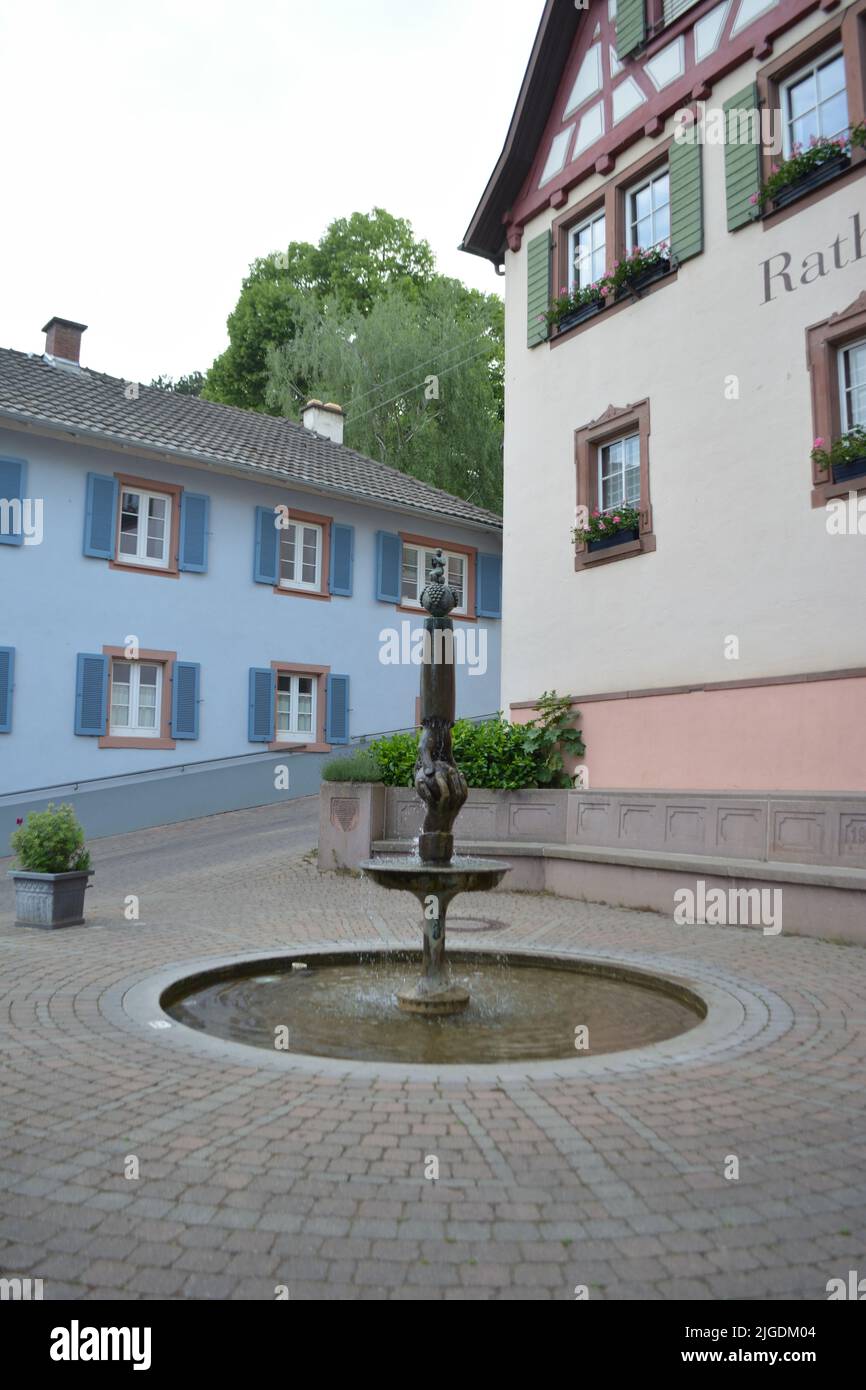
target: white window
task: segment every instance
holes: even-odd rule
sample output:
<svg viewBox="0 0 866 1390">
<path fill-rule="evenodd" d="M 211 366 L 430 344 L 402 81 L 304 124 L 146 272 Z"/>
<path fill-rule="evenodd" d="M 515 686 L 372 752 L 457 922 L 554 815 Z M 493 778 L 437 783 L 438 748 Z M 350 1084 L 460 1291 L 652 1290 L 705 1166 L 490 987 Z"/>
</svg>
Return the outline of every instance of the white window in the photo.
<svg viewBox="0 0 866 1390">
<path fill-rule="evenodd" d="M 636 433 L 604 445 L 599 451 L 598 460 L 599 474 L 598 495 L 600 500 L 599 509 L 605 513 L 623 506 L 640 507 L 640 436 Z"/>
<path fill-rule="evenodd" d="M 136 490 L 123 489 L 121 493 L 121 509 L 118 560 L 145 566 L 164 568 L 169 564 L 172 501 L 170 496 Z"/>
<path fill-rule="evenodd" d="M 295 675 L 280 672 L 277 678 L 276 733 L 278 742 L 295 742 L 306 743 L 314 741 L 316 726 L 317 681 L 314 676 Z"/>
<path fill-rule="evenodd" d="M 840 414 L 843 433 L 857 426 L 866 427 L 866 339 L 838 350 L 838 371 L 840 390 Z"/>
<path fill-rule="evenodd" d="M 318 591 L 321 586 L 322 547 L 323 541 L 322 527 L 316 524 L 289 520 L 286 526 L 280 529 L 280 585 L 284 587 Z"/>
<path fill-rule="evenodd" d="M 113 660 L 111 674 L 111 698 L 110 735 L 123 737 L 159 737 L 161 727 L 162 665 L 155 663 Z"/>
<path fill-rule="evenodd" d="M 605 273 L 605 214 L 601 212 L 569 232 L 569 291 L 582 290 L 601 279 Z"/>
<path fill-rule="evenodd" d="M 647 250 L 670 237 L 670 207 L 669 174 L 666 167 L 629 190 L 626 196 L 627 247 L 630 253 L 638 247 Z"/>
<path fill-rule="evenodd" d="M 784 121 L 783 138 L 785 156 L 790 156 L 798 143 L 806 150 L 813 139 L 829 139 L 847 132 L 849 118 L 845 82 L 844 59 L 841 51 L 825 55 L 784 83 L 782 89 L 782 105 Z"/>
<path fill-rule="evenodd" d="M 403 544 L 402 586 L 402 603 L 408 606 L 420 607 L 420 596 L 430 576 L 431 567 L 435 556 L 436 550 L 411 546 Z M 455 589 L 459 600 L 452 612 L 458 615 L 466 612 L 466 555 L 457 553 L 451 553 L 443 550 L 443 560 L 445 564 L 445 581 Z"/>
</svg>

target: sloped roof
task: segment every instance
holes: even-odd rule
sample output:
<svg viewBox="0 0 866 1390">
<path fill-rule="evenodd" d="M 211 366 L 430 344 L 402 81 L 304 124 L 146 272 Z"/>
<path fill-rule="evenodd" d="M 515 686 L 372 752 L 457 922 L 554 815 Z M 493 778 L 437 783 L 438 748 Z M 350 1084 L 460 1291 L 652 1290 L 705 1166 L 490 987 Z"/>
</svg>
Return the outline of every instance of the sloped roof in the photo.
<svg viewBox="0 0 866 1390">
<path fill-rule="evenodd" d="M 506 240 L 506 229 L 503 219 L 517 198 L 531 169 L 549 115 L 551 100 L 567 65 L 575 34 L 583 13 L 572 0 L 547 0 L 502 152 L 459 249 L 490 259 L 497 265 L 504 259 Z"/>
<path fill-rule="evenodd" d="M 277 477 L 321 492 L 377 502 L 413 513 L 432 515 L 474 527 L 501 530 L 502 522 L 498 515 L 318 435 L 294 421 L 140 385 L 138 399 L 127 399 L 124 380 L 86 369 L 60 365 L 35 354 L 0 348 L 0 421 L 24 423 L 37 432 L 39 427 L 73 433 L 123 447 L 167 454 L 260 476 Z"/>
</svg>

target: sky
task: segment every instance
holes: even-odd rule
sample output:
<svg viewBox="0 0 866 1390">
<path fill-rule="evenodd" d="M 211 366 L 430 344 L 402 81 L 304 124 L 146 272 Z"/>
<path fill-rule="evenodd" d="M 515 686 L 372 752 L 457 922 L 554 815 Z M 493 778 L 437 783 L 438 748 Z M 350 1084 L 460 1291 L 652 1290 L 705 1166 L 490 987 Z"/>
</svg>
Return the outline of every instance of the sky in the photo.
<svg viewBox="0 0 866 1390">
<path fill-rule="evenodd" d="M 0 0 L 0 157 L 4 187 L 0 229 L 0 346 L 43 352 L 42 325 L 54 315 L 86 323 L 81 365 L 140 382 L 206 369 L 227 344 L 226 322 L 251 261 L 297 240 L 317 241 L 331 219 L 380 206 L 411 221 L 416 235 L 430 241 L 440 270 L 480 289 L 502 293 L 492 264 L 456 250 L 500 153 L 543 7 L 541 0 L 143 0 Z"/>
</svg>

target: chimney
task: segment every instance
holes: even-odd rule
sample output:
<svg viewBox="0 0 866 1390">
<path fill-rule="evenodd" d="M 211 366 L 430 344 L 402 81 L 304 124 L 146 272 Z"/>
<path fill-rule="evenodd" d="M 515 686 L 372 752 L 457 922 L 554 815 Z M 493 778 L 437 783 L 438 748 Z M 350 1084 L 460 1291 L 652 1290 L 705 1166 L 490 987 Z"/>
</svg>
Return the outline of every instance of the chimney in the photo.
<svg viewBox="0 0 866 1390">
<path fill-rule="evenodd" d="M 323 403 L 316 399 L 308 401 L 302 412 L 303 423 L 306 429 L 324 436 L 340 446 L 343 442 L 344 418 L 342 407 L 334 403 Z"/>
<path fill-rule="evenodd" d="M 58 359 L 63 362 L 79 365 L 82 333 L 87 330 L 87 325 L 53 316 L 41 331 L 46 332 L 45 354 Z"/>
</svg>

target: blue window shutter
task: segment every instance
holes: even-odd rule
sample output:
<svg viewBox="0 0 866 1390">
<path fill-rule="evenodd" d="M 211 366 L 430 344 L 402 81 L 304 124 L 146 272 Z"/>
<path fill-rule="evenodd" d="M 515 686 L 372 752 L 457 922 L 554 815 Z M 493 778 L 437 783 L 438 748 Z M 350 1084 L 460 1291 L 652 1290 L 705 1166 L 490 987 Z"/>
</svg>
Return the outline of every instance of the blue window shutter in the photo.
<svg viewBox="0 0 866 1390">
<path fill-rule="evenodd" d="M 330 594 L 342 596 L 351 596 L 353 591 L 354 527 L 335 523 L 331 526 Z"/>
<path fill-rule="evenodd" d="M 179 570 L 184 571 L 203 573 L 207 571 L 209 508 L 209 497 L 189 493 L 184 490 L 181 500 Z"/>
<path fill-rule="evenodd" d="M 113 477 L 88 473 L 87 478 L 86 507 L 83 554 L 87 556 L 109 560 L 114 558 L 118 488 L 117 480 Z"/>
<path fill-rule="evenodd" d="M 478 553 L 478 586 L 476 612 L 479 617 L 501 618 L 501 593 L 502 557 L 498 554 L 484 554 Z"/>
<path fill-rule="evenodd" d="M 392 603 L 399 603 L 401 598 L 402 557 L 402 541 L 399 535 L 380 531 L 376 535 L 376 598 L 381 601 Z"/>
<path fill-rule="evenodd" d="M 23 529 L 21 515 L 26 486 L 26 461 L 20 458 L 2 457 L 0 461 L 0 544 L 19 546 L 23 544 Z M 2 506 L 4 501 L 10 504 L 7 508 Z"/>
<path fill-rule="evenodd" d="M 0 734 L 11 733 L 12 719 L 12 700 L 14 669 L 14 648 L 8 647 L 0 647 Z"/>
<path fill-rule="evenodd" d="M 171 732 L 173 739 L 197 739 L 199 735 L 199 707 L 200 663 L 175 662 L 173 669 Z"/>
<path fill-rule="evenodd" d="M 345 675 L 329 675 L 327 679 L 327 703 L 325 736 L 326 742 L 333 744 L 347 744 L 349 740 L 349 677 Z"/>
<path fill-rule="evenodd" d="M 250 741 L 271 743 L 275 737 L 274 709 L 275 689 L 275 672 L 268 668 L 251 668 L 249 672 L 249 717 L 248 732 Z"/>
<path fill-rule="evenodd" d="M 278 582 L 279 548 L 279 532 L 276 526 L 277 517 L 274 508 L 256 507 L 254 577 L 255 582 L 275 586 Z"/>
<path fill-rule="evenodd" d="M 96 654 L 79 654 L 77 660 L 75 719 L 74 731 L 76 735 L 91 736 L 104 736 L 106 731 L 107 696 L 108 692 L 108 657 Z"/>
</svg>

